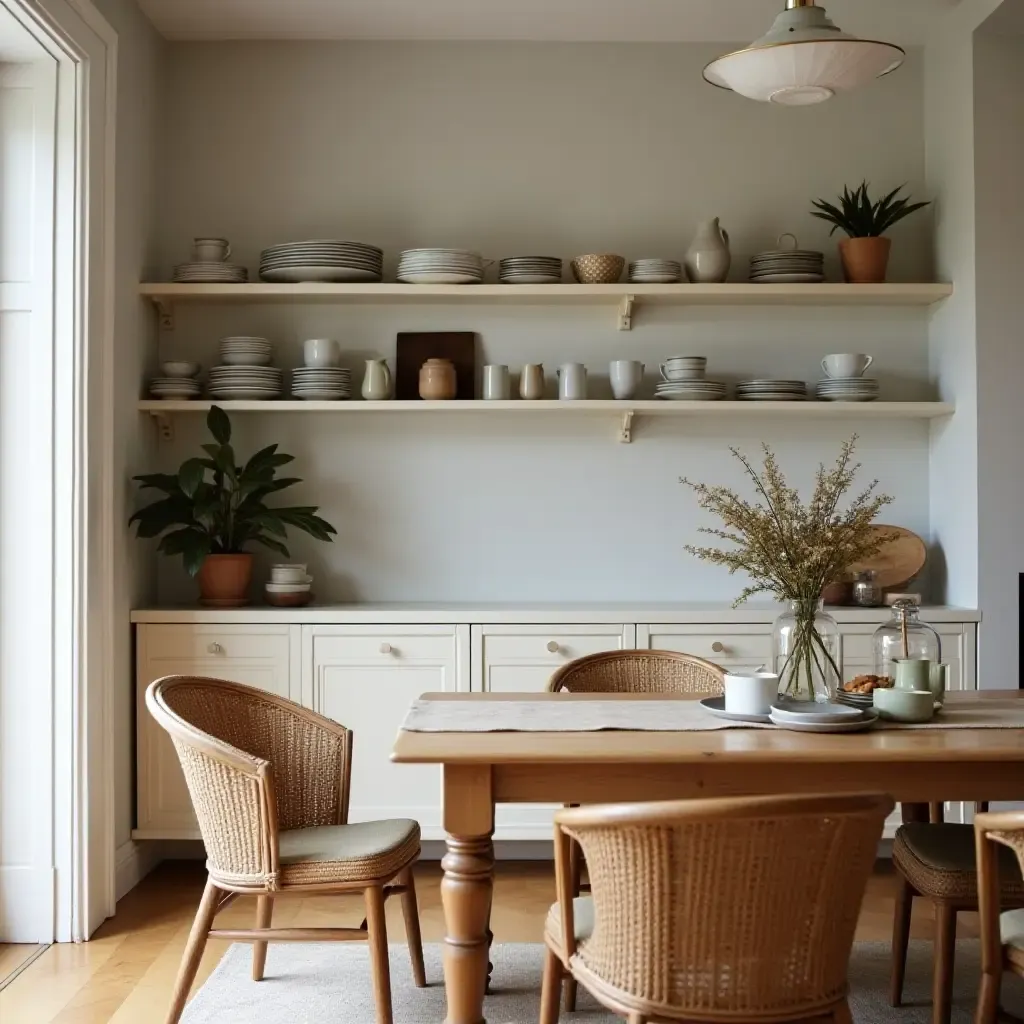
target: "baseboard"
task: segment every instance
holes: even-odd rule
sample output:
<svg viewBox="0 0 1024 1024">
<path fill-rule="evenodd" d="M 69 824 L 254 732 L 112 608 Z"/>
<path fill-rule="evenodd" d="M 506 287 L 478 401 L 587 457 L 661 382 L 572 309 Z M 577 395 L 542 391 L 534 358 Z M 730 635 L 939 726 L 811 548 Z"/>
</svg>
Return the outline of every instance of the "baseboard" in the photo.
<svg viewBox="0 0 1024 1024">
<path fill-rule="evenodd" d="M 129 840 L 115 850 L 115 900 L 119 900 L 130 891 L 165 858 L 162 848 L 164 844 L 149 842 L 137 842 Z"/>
<path fill-rule="evenodd" d="M 0 943 L 49 943 L 54 941 L 55 885 L 55 872 L 53 868 L 28 865 L 2 865 L 0 869 Z"/>
</svg>

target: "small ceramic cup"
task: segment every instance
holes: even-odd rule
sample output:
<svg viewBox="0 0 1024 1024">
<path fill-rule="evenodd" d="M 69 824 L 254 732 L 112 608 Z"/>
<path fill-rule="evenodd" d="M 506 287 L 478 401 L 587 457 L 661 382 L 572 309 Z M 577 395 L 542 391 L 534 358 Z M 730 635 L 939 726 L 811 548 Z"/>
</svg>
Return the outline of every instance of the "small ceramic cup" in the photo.
<svg viewBox="0 0 1024 1024">
<path fill-rule="evenodd" d="M 544 398 L 545 390 L 545 384 L 544 369 L 542 364 L 525 364 L 522 369 L 520 379 L 520 397 L 525 400 L 540 400 Z"/>
<path fill-rule="evenodd" d="M 559 400 L 582 400 L 587 398 L 587 371 L 585 365 L 581 363 L 568 363 L 563 365 L 557 370 L 559 381 Z"/>
<path fill-rule="evenodd" d="M 341 352 L 339 343 L 333 339 L 310 339 L 303 342 L 303 349 L 304 363 L 306 367 L 335 367 L 339 365 Z"/>
<path fill-rule="evenodd" d="M 231 256 L 231 248 L 227 240 L 222 238 L 194 238 L 192 251 L 193 259 L 198 262 L 224 262 Z"/>
<path fill-rule="evenodd" d="M 927 659 L 901 659 L 895 662 L 895 687 L 902 690 L 915 691 L 930 690 L 931 670 L 934 663 Z"/>
<path fill-rule="evenodd" d="M 510 378 L 508 366 L 500 364 L 484 365 L 482 383 L 482 396 L 484 400 L 506 400 L 510 398 Z"/>
<path fill-rule="evenodd" d="M 768 715 L 772 705 L 778 700 L 779 678 L 777 674 L 765 672 L 752 672 L 748 673 L 726 673 L 724 682 L 725 710 L 730 713 L 748 715 Z"/>
<path fill-rule="evenodd" d="M 822 369 L 828 378 L 850 378 L 862 376 L 873 363 L 873 357 L 865 354 L 846 353 L 829 355 L 822 360 Z"/>
<path fill-rule="evenodd" d="M 894 688 L 873 690 L 873 705 L 883 719 L 910 724 L 920 724 L 930 721 L 934 715 L 935 698 L 930 689 L 912 690 Z"/>
<path fill-rule="evenodd" d="M 643 379 L 645 368 L 644 363 L 634 360 L 617 360 L 611 362 L 609 368 L 610 383 L 614 397 L 618 400 L 633 399 Z"/>
<path fill-rule="evenodd" d="M 449 360 L 441 358 L 432 358 L 427 360 L 422 364 L 419 374 L 419 396 L 425 400 L 451 400 L 456 397 L 457 389 L 457 379 L 454 364 Z"/>
<path fill-rule="evenodd" d="M 291 585 L 302 584 L 308 582 L 307 564 L 276 564 L 271 566 L 271 579 L 274 584 Z"/>
</svg>

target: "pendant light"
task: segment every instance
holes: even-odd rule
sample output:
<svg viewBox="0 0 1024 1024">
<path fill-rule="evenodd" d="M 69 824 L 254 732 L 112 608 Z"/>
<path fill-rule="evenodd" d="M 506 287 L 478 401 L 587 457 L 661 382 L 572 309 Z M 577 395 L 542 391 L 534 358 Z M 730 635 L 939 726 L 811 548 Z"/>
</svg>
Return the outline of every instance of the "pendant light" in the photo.
<svg viewBox="0 0 1024 1024">
<path fill-rule="evenodd" d="M 734 91 L 750 99 L 790 106 L 812 105 L 830 99 L 836 92 L 850 90 L 891 72 L 903 63 L 905 52 L 894 44 L 858 38 L 843 32 L 829 19 L 824 8 L 816 6 L 813 0 L 787 0 L 786 10 L 778 16 L 770 31 L 747 48 L 720 57 L 705 68 L 703 78 L 713 85 Z"/>
</svg>

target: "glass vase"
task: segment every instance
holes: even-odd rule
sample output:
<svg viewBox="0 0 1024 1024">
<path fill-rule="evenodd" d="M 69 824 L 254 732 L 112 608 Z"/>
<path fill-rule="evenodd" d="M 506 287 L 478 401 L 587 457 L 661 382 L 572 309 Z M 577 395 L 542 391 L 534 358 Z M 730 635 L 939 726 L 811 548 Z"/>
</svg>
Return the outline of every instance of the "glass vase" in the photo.
<svg viewBox="0 0 1024 1024">
<path fill-rule="evenodd" d="M 780 693 L 790 699 L 824 702 L 830 701 L 838 690 L 841 681 L 840 642 L 838 626 L 834 618 L 823 611 L 823 602 L 817 599 L 810 601 L 790 601 L 788 610 L 777 618 L 773 627 L 774 668 L 780 679 Z"/>
</svg>

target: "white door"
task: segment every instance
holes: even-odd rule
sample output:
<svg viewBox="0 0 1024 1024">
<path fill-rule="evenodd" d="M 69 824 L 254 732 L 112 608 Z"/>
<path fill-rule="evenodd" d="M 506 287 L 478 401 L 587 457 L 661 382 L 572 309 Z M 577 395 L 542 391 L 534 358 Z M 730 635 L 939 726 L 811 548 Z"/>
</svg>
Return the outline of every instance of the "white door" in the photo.
<svg viewBox="0 0 1024 1024">
<path fill-rule="evenodd" d="M 396 765 L 389 761 L 396 735 L 412 702 L 426 692 L 452 692 L 469 689 L 468 662 L 469 639 L 467 626 L 427 626 L 303 627 L 302 703 L 354 731 L 349 820 L 354 821 L 407 818 L 419 821 L 425 839 L 442 839 L 440 767 L 429 765 Z"/>
</svg>

